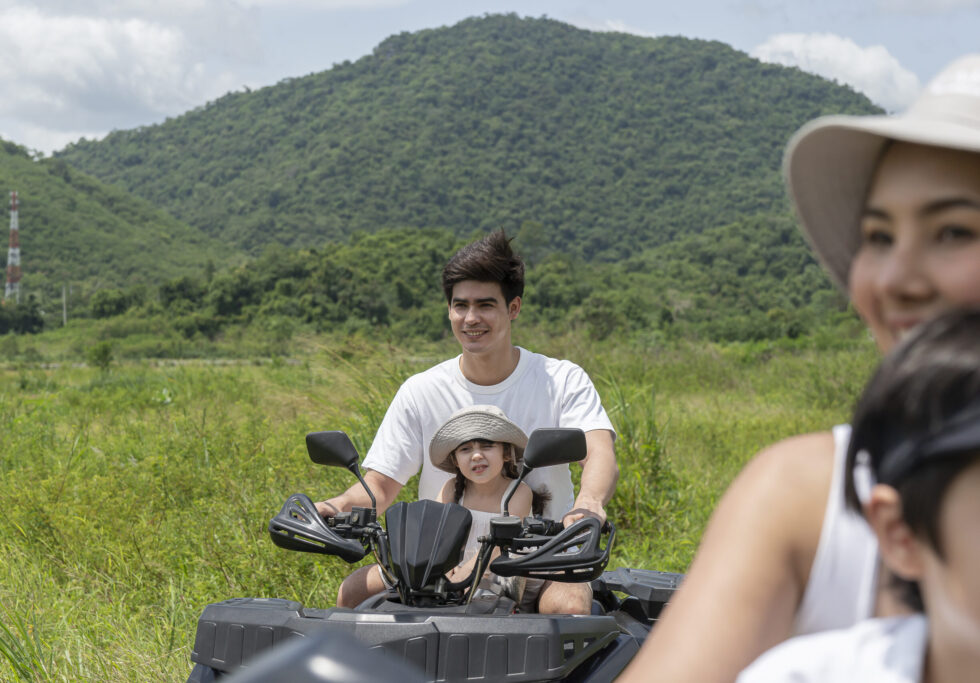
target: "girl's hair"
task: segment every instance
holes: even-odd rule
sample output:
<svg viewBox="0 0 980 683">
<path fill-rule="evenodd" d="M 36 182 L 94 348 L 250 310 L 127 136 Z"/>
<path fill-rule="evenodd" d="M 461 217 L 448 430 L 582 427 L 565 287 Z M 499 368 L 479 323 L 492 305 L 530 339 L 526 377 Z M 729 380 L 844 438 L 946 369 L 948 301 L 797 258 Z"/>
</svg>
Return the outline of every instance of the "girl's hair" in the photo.
<svg viewBox="0 0 980 683">
<path fill-rule="evenodd" d="M 508 479 L 517 479 L 519 475 L 514 445 L 510 443 L 501 443 L 504 448 L 502 474 Z M 468 480 L 459 469 L 454 452 L 450 454 L 450 459 L 456 470 L 454 485 L 454 502 L 460 503 Z M 544 507 L 551 499 L 551 493 L 543 486 L 539 492 L 532 489 L 532 514 L 537 515 L 543 514 Z M 488 445 L 495 442 L 481 439 L 474 439 L 484 445 Z"/>
</svg>

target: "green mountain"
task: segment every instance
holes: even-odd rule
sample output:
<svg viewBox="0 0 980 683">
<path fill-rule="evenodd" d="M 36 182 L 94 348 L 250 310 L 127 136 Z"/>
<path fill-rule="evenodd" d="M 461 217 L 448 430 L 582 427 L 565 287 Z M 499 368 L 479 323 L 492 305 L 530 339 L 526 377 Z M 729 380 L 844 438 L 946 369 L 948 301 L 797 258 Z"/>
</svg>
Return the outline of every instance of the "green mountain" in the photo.
<svg viewBox="0 0 980 683">
<path fill-rule="evenodd" d="M 6 244 L 10 190 L 18 191 L 22 282 L 22 291 L 46 297 L 60 296 L 62 285 L 92 289 L 109 286 L 157 285 L 161 280 L 203 271 L 209 259 L 225 264 L 235 255 L 216 241 L 121 188 L 98 180 L 69 166 L 64 160 L 53 158 L 33 160 L 23 148 L 11 142 L 0 141 L 0 223 Z M 6 267 L 7 249 L 0 250 L 0 264 Z"/>
<path fill-rule="evenodd" d="M 522 234 L 540 257 L 557 251 L 592 261 L 619 261 L 646 247 L 761 215 L 785 215 L 786 201 L 778 170 L 785 140 L 804 121 L 824 113 L 865 113 L 878 111 L 863 95 L 795 69 L 763 64 L 723 44 L 675 37 L 651 38 L 584 31 L 556 21 L 507 15 L 468 19 L 454 26 L 392 36 L 361 60 L 255 91 L 233 93 L 163 124 L 112 133 L 100 142 L 80 140 L 57 155 L 73 166 L 134 193 L 225 244 L 257 255 L 267 243 L 315 247 L 359 233 L 398 228 L 439 228 L 463 236 L 500 227 Z"/>
</svg>

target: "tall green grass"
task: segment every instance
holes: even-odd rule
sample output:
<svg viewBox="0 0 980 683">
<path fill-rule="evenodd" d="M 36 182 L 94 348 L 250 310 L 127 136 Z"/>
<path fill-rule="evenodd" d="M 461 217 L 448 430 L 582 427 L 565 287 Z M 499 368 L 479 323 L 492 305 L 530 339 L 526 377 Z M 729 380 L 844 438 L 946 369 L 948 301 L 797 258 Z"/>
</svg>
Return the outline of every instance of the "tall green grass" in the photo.
<svg viewBox="0 0 980 683">
<path fill-rule="evenodd" d="M 317 429 L 345 429 L 363 454 L 401 380 L 458 351 L 453 341 L 404 349 L 381 340 L 304 337 L 293 343 L 291 358 L 255 356 L 185 362 L 115 359 L 105 372 L 66 360 L 53 367 L 26 360 L 0 368 L 0 618 L 0 681 L 153 681 L 185 679 L 197 616 L 207 603 L 237 596 L 278 596 L 318 606 L 332 606 L 338 584 L 351 568 L 338 559 L 285 552 L 269 543 L 265 525 L 289 494 L 302 491 L 318 499 L 351 485 L 346 472 L 316 467 L 306 457 L 303 435 Z M 517 341 L 535 350 L 575 360 L 591 373 L 617 430 L 621 480 L 608 512 L 620 529 L 614 564 L 683 571 L 690 560 L 705 523 L 720 493 L 752 454 L 776 439 L 846 420 L 854 398 L 876 359 L 868 343 L 859 339 L 847 348 L 687 345 L 646 348 L 632 344 L 592 346 L 575 337 L 530 336 Z"/>
</svg>

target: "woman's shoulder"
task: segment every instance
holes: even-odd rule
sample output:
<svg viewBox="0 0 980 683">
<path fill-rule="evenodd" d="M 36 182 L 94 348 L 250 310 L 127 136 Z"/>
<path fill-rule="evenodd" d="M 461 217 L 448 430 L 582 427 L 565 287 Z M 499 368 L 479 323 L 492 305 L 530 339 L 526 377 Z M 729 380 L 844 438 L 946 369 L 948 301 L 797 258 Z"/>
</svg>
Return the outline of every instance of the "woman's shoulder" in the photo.
<svg viewBox="0 0 980 683">
<path fill-rule="evenodd" d="M 752 458 L 735 480 L 727 495 L 738 497 L 746 496 L 749 503 L 756 507 L 759 501 L 766 501 L 797 510 L 809 519 L 822 519 L 822 511 L 826 504 L 833 476 L 836 445 L 832 431 L 796 435 L 777 442 L 765 448 Z"/>
<path fill-rule="evenodd" d="M 791 567 L 800 591 L 805 584 L 819 541 L 821 527 L 833 477 L 835 442 L 831 431 L 792 436 L 766 447 L 751 459 L 729 486 L 712 515 L 707 532 L 713 538 L 719 541 L 723 556 L 735 550 L 730 544 L 743 545 L 750 544 L 769 561 L 782 557 Z"/>
<path fill-rule="evenodd" d="M 803 596 L 817 548 L 833 470 L 834 437 L 829 432 L 792 436 L 770 445 L 755 455 L 735 478 L 717 504 L 704 531 L 698 551 L 677 594 L 644 649 L 642 661 L 651 665 L 658 659 L 664 680 L 729 680 L 755 656 L 790 634 L 795 612 Z M 715 652 L 715 659 L 702 659 L 704 646 Z M 698 645 L 691 645 L 690 632 L 699 632 Z"/>
<path fill-rule="evenodd" d="M 743 475 L 764 486 L 775 486 L 781 488 L 788 486 L 803 486 L 806 490 L 821 489 L 825 494 L 829 487 L 834 465 L 834 457 L 837 446 L 834 434 L 830 431 L 824 431 L 791 436 L 762 449 L 749 463 L 743 471 Z"/>
</svg>

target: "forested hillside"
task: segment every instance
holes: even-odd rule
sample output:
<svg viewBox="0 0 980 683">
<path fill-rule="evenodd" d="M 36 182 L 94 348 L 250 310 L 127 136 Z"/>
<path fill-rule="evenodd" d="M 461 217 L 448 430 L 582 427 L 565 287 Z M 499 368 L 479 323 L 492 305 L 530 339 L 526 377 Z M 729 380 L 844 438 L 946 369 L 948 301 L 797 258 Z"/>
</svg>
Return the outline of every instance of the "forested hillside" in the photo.
<svg viewBox="0 0 980 683">
<path fill-rule="evenodd" d="M 228 262 L 236 252 L 220 246 L 217 242 L 119 187 L 104 183 L 71 167 L 61 159 L 33 160 L 25 150 L 12 142 L 0 141 L 0 229 L 6 246 L 10 190 L 17 190 L 19 202 L 19 231 L 24 292 L 42 296 L 60 295 L 62 285 L 95 287 L 145 285 L 155 287 L 162 281 L 187 273 L 200 273 L 210 258 L 220 265 Z M 0 264 L 6 268 L 7 250 L 5 246 L 0 252 Z"/>
<path fill-rule="evenodd" d="M 225 243 L 258 254 L 267 243 L 313 247 L 363 231 L 387 228 L 442 228 L 460 236 L 500 227 L 531 230 L 527 240 L 542 255 L 555 250 L 591 261 L 618 261 L 642 248 L 760 215 L 784 214 L 786 206 L 778 170 L 784 141 L 803 121 L 823 113 L 875 111 L 867 99 L 846 88 L 793 69 L 763 64 L 719 42 L 587 32 L 549 19 L 523 19 L 510 15 L 468 19 L 452 27 L 394 36 L 381 43 L 369 57 L 253 92 L 237 92 L 160 125 L 113 133 L 101 142 L 80 141 L 58 155 L 70 164 L 126 188 Z"/>
<path fill-rule="evenodd" d="M 737 341 L 790 338 L 836 329 L 840 322 L 853 329 L 843 301 L 803 247 L 801 237 L 789 218 L 762 217 L 685 236 L 617 263 L 589 262 L 575 255 L 555 253 L 529 260 L 526 290 L 518 330 L 527 326 L 558 335 L 570 331 L 588 340 L 638 339 L 646 345 L 674 339 Z M 445 304 L 439 283 L 443 264 L 464 241 L 447 230 L 404 228 L 354 234 L 349 240 L 325 243 L 319 250 L 270 247 L 252 262 L 213 273 L 182 277 L 162 284 L 156 297 L 129 290 L 104 289 L 91 299 L 91 315 L 105 319 L 105 336 L 147 335 L 131 353 L 159 356 L 188 354 L 188 346 L 222 339 L 228 331 L 251 326 L 285 342 L 301 326 L 320 332 L 348 334 L 362 332 L 372 339 L 439 339 L 449 334 Z M 532 246 L 518 236 L 514 246 L 525 254 L 534 254 Z"/>
</svg>

